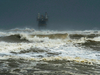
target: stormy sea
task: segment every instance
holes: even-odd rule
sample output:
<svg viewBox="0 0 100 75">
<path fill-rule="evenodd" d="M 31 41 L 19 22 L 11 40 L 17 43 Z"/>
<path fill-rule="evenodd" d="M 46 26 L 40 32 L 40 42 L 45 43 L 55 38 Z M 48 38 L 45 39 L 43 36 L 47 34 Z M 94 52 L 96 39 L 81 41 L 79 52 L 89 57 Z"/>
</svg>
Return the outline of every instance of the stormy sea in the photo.
<svg viewBox="0 0 100 75">
<path fill-rule="evenodd" d="M 4 30 L 0 30 L 0 75 L 100 75 L 100 31 L 98 30 L 78 30 L 68 31 L 46 30 L 37 30 L 29 28 L 19 29 L 21 28 L 14 28 L 16 29 Z"/>
</svg>

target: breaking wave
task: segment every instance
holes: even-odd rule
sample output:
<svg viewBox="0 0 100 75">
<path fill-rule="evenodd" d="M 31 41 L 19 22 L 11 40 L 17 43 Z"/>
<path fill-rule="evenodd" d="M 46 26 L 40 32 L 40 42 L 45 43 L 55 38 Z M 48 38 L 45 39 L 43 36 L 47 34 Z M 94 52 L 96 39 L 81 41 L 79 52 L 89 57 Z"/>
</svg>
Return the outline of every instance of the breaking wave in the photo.
<svg viewBox="0 0 100 75">
<path fill-rule="evenodd" d="M 28 40 L 26 39 L 21 39 L 21 36 L 19 34 L 15 34 L 15 35 L 6 36 L 2 37 L 0 37 L 0 41 L 11 42 L 28 42 Z"/>
<path fill-rule="evenodd" d="M 71 39 L 79 39 L 83 37 L 88 38 L 92 38 L 100 36 L 100 34 L 71 34 L 69 35 Z"/>
<path fill-rule="evenodd" d="M 43 35 L 39 34 L 33 34 L 35 35 L 31 34 L 27 34 L 23 33 L 21 34 L 15 34 L 7 36 L 0 37 L 0 41 L 11 42 L 32 42 L 37 40 L 35 39 L 42 39 L 40 38 L 44 39 L 48 38 L 49 39 L 66 39 L 68 36 L 67 32 L 66 34 L 48 34 L 50 35 L 46 34 L 48 35 L 42 34 Z"/>
<path fill-rule="evenodd" d="M 35 68 L 35 70 L 37 70 L 41 71 L 43 69 L 44 71 L 42 72 L 48 71 L 56 72 L 52 70 L 58 70 L 58 73 L 60 70 L 64 70 L 62 71 L 70 70 L 67 72 L 72 72 L 73 70 L 73 75 L 75 72 L 79 72 L 79 74 L 84 73 L 89 74 L 90 73 L 100 73 L 100 66 L 99 68 L 100 62 L 100 31 L 96 32 L 92 31 L 55 31 L 46 30 L 48 31 L 40 31 L 32 29 L 26 28 L 28 29 L 14 29 L 7 31 L 0 31 L 0 65 L 0 71 L 1 69 L 3 73 L 6 72 L 2 69 L 7 69 L 7 73 L 9 70 L 9 73 L 14 74 L 18 73 L 19 71 L 19 75 L 22 73 L 22 75 L 26 73 L 27 74 L 32 70 Z M 48 67 L 48 66 L 51 68 L 50 70 Z M 87 65 L 88 67 L 90 69 L 87 69 Z M 81 69 L 80 71 L 80 67 L 82 67 Z M 96 69 L 96 71 L 93 70 Z M 51 65 L 52 67 L 49 66 Z M 28 65 L 28 70 L 27 68 Z M 66 65 L 66 69 L 65 67 Z M 23 74 L 22 72 L 23 70 Z M 56 65 L 58 66 L 55 66 Z M 20 69 L 21 68 L 23 69 Z M 83 71 L 84 69 L 84 72 Z M 91 69 L 91 72 L 90 71 Z"/>
</svg>

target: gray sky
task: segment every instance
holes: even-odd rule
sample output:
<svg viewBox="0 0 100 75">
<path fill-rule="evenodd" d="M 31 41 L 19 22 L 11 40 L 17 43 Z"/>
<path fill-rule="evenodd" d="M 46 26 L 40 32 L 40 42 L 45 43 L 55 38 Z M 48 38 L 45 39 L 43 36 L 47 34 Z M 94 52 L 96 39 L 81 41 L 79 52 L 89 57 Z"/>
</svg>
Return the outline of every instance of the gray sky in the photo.
<svg viewBox="0 0 100 75">
<path fill-rule="evenodd" d="M 45 12 L 47 12 L 49 17 L 48 25 L 47 26 L 48 29 L 62 30 L 75 29 L 80 29 L 78 30 L 85 29 L 100 29 L 100 0 L 0 0 L 0 29 L 4 29 L 19 28 L 21 27 L 22 28 L 28 27 L 37 29 L 38 25 L 37 26 L 38 22 L 36 21 L 37 13 L 40 12 L 41 14 L 45 14 Z"/>
</svg>

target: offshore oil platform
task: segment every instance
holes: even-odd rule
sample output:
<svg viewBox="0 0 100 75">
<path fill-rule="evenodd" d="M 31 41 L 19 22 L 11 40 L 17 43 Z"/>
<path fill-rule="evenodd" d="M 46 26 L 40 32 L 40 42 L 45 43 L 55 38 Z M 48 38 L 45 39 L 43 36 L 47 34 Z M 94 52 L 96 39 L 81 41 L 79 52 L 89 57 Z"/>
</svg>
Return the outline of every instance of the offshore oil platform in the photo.
<svg viewBox="0 0 100 75">
<path fill-rule="evenodd" d="M 45 29 L 47 24 L 45 23 L 48 21 L 48 17 L 47 12 L 45 12 L 45 16 L 41 15 L 41 17 L 39 12 L 38 14 L 37 20 L 38 22 L 38 26 L 40 30 L 40 27 L 45 27 Z"/>
</svg>

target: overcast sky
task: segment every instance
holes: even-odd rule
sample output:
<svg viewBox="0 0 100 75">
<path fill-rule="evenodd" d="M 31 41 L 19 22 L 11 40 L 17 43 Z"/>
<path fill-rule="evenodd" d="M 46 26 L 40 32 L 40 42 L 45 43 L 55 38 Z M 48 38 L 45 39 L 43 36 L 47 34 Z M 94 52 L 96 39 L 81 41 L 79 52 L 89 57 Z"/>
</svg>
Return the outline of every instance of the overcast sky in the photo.
<svg viewBox="0 0 100 75">
<path fill-rule="evenodd" d="M 100 29 L 100 0 L 0 0 L 0 29 L 4 29 L 19 28 L 24 28 L 26 27 L 33 28 L 37 29 L 38 27 L 38 22 L 36 21 L 37 13 L 39 12 L 44 15 L 46 11 L 48 13 L 49 19 L 47 27 L 49 29 L 53 29 L 58 30 L 58 29 L 62 30 L 73 29 L 83 30 L 90 29 Z"/>
</svg>

